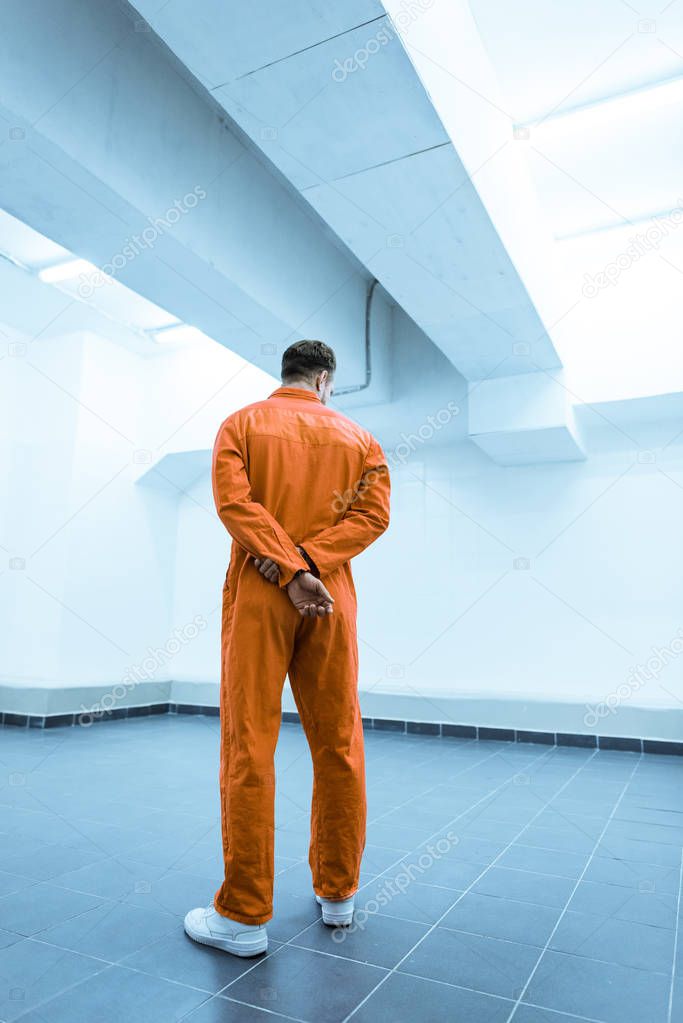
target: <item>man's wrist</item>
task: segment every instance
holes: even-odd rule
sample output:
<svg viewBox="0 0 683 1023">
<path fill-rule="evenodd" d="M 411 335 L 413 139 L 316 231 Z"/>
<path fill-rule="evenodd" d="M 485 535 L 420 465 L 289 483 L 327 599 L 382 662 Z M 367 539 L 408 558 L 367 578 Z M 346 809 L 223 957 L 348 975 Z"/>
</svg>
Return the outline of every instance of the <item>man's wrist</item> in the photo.
<svg viewBox="0 0 683 1023">
<path fill-rule="evenodd" d="M 303 546 L 298 545 L 297 550 L 306 562 L 309 570 L 316 578 L 320 578 L 320 573 L 315 563 Z"/>
</svg>

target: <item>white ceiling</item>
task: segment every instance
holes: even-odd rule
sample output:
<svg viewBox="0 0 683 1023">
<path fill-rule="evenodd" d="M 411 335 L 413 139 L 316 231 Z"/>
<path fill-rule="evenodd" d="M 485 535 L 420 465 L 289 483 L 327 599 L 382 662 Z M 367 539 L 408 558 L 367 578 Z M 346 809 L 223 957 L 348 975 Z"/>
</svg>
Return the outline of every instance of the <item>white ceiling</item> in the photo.
<svg viewBox="0 0 683 1023">
<path fill-rule="evenodd" d="M 566 109 L 679 74 L 683 66 L 683 5 L 677 0 L 668 4 L 664 0 L 576 0 L 570 3 L 559 0 L 526 0 L 522 3 L 511 3 L 507 0 L 468 0 L 480 33 L 499 78 L 506 108 L 515 122 L 534 120 L 556 109 Z"/>
<path fill-rule="evenodd" d="M 683 74 L 683 3 L 640 0 L 635 4 L 621 0 L 601 0 L 600 4 L 583 0 L 568 4 L 536 0 L 513 6 L 500 0 L 469 0 L 476 22 L 500 83 L 503 104 L 515 123 L 540 122 L 529 126 L 529 139 L 515 142 L 524 152 L 553 234 L 558 237 L 631 222 L 673 207 L 681 191 L 680 170 L 683 159 L 683 90 L 666 104 L 615 102 L 609 100 Z M 556 115 L 588 104 L 599 104 L 566 117 Z"/>
<path fill-rule="evenodd" d="M 501 102 L 515 123 L 528 126 L 528 136 L 512 142 L 524 156 L 557 249 L 575 305 L 553 332 L 563 358 L 577 382 L 576 391 L 584 401 L 665 393 L 683 388 L 683 347 L 680 343 L 679 295 L 683 281 L 683 227 L 669 222 L 669 211 L 683 209 L 683 85 L 683 2 L 660 0 L 575 0 L 573 4 L 535 0 L 513 5 L 501 0 L 468 0 L 501 88 Z M 639 240 L 657 224 L 656 214 L 665 218 L 664 238 L 651 247 Z"/>
</svg>

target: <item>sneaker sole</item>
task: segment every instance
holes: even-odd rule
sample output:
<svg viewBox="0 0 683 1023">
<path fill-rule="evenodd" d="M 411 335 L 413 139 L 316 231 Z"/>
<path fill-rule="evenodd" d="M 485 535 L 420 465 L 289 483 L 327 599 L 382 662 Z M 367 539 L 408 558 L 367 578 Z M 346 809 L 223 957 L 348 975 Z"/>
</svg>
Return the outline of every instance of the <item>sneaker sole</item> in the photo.
<svg viewBox="0 0 683 1023">
<path fill-rule="evenodd" d="M 343 914 L 336 914 L 328 909 L 327 905 L 323 904 L 320 897 L 316 895 L 316 900 L 322 909 L 322 917 L 324 925 L 336 927 L 341 926 L 350 926 L 353 920 L 353 909 Z"/>
<path fill-rule="evenodd" d="M 218 949 L 240 957 L 253 957 L 265 953 L 268 947 L 268 943 L 267 939 L 248 945 L 243 942 L 233 942 L 229 939 L 209 938 L 194 932 L 185 925 L 184 928 L 186 934 L 193 940 L 198 943 L 208 946 L 214 947 Z"/>
</svg>

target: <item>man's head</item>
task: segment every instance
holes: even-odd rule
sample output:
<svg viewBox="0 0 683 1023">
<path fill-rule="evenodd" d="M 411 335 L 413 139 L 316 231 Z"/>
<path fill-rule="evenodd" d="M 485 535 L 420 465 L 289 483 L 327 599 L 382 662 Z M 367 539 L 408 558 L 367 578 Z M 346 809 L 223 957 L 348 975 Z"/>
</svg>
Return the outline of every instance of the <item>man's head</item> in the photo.
<svg viewBox="0 0 683 1023">
<path fill-rule="evenodd" d="M 282 357 L 281 377 L 283 385 L 303 387 L 316 393 L 323 404 L 327 404 L 333 392 L 336 361 L 334 351 L 322 341 L 314 340 L 300 340 L 287 348 Z"/>
</svg>

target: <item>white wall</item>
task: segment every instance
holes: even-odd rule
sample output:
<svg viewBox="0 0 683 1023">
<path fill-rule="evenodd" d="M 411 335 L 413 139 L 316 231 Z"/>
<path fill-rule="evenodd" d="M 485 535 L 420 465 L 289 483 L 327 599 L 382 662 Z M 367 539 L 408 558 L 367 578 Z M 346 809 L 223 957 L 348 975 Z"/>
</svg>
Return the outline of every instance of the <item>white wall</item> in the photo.
<svg viewBox="0 0 683 1023">
<path fill-rule="evenodd" d="M 6 549 L 0 583 L 7 631 L 2 644 L 2 680 L 58 686 L 120 679 L 146 645 L 163 635 L 168 616 L 168 592 L 173 571 L 168 557 L 159 557 L 159 549 L 171 550 L 175 538 L 175 511 L 154 493 L 144 493 L 133 485 L 133 454 L 137 447 L 139 409 L 144 399 L 137 370 L 142 360 L 121 347 L 84 331 L 40 343 L 27 341 L 24 353 L 6 356 L 0 377 L 3 394 L 3 544 Z"/>
<path fill-rule="evenodd" d="M 3 629 L 0 669 L 0 709 L 39 713 L 88 708 L 116 685 L 132 677 L 148 683 L 167 683 L 177 641 L 174 618 L 179 489 L 151 471 L 145 484 L 137 482 L 138 474 L 173 445 L 212 443 L 218 425 L 227 412 L 273 389 L 275 381 L 247 365 L 221 346 L 212 343 L 167 351 L 152 345 L 146 357 L 85 330 L 50 338 L 44 346 L 27 338 L 19 350 L 16 331 L 11 352 L 0 364 L 0 402 L 3 410 L 0 455 L 2 471 L 0 601 Z M 201 585 L 190 596 L 191 609 L 180 633 L 182 650 L 187 626 L 200 619 L 200 634 L 212 608 L 200 600 Z M 169 698 L 167 687 L 136 687 L 114 704 L 140 703 Z M 197 529 L 223 543 L 225 531 L 210 507 L 202 515 Z M 16 694 L 20 689 L 51 690 L 48 694 L 31 693 L 36 705 L 28 706 Z"/>
</svg>

